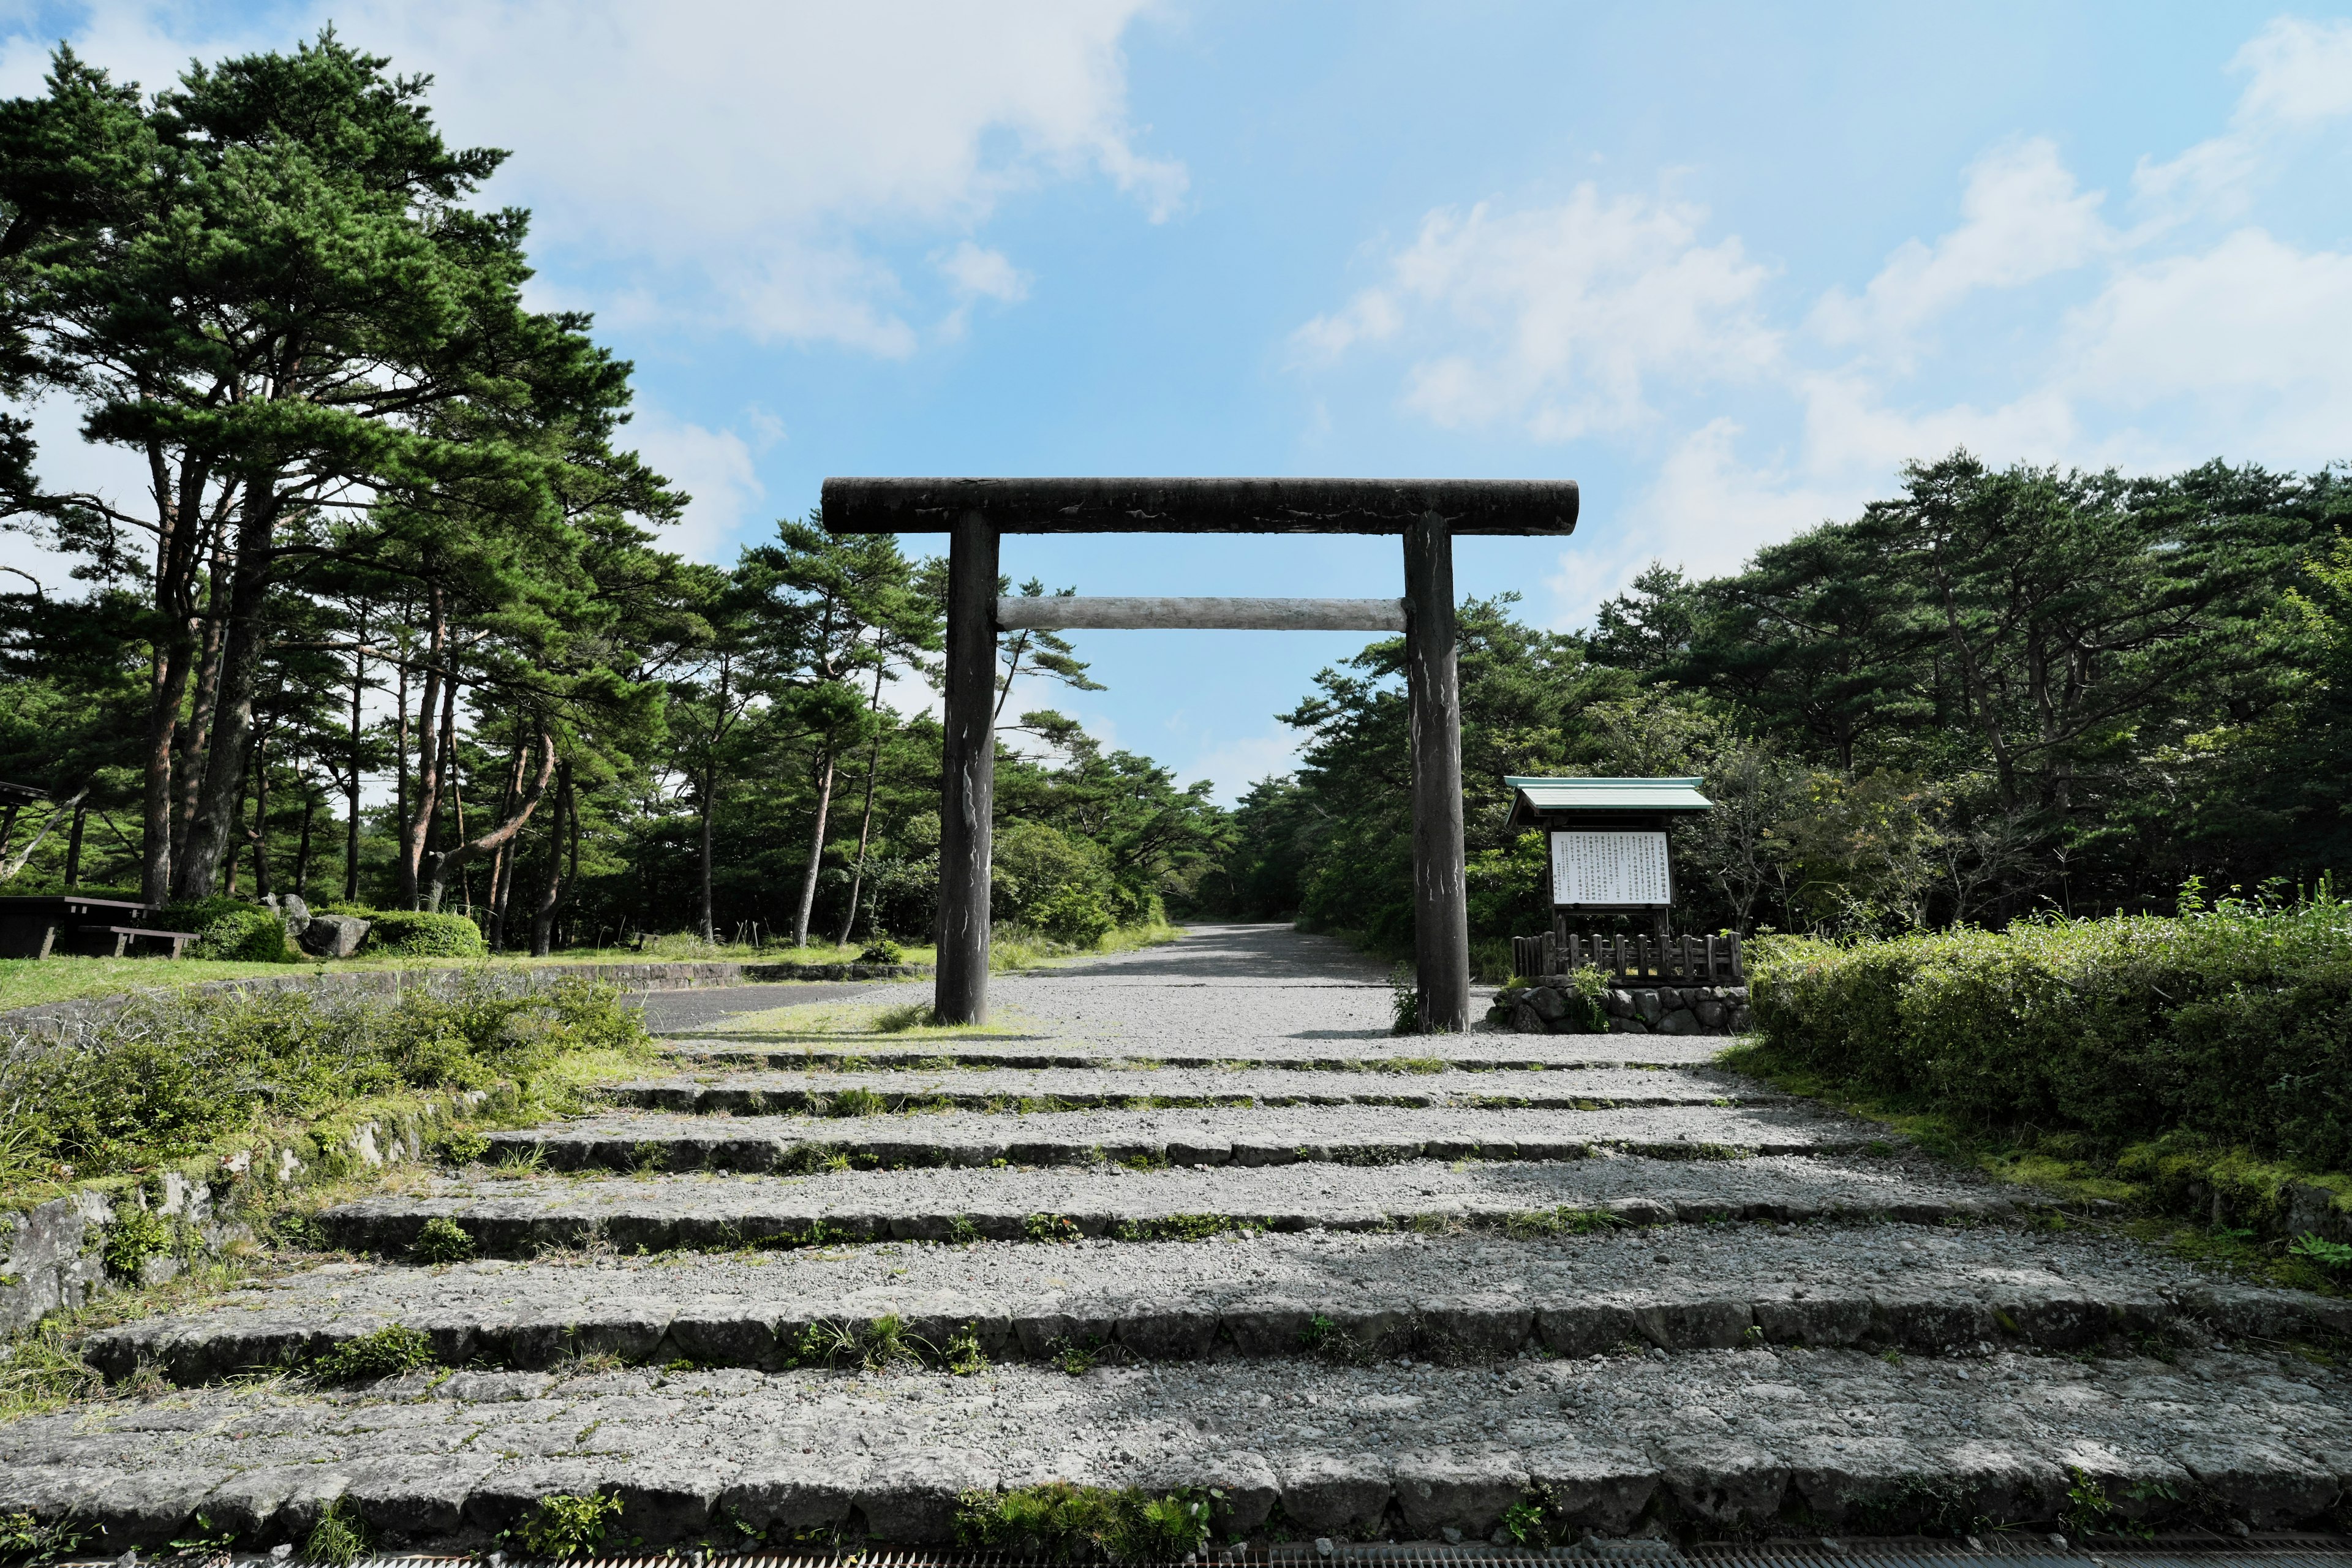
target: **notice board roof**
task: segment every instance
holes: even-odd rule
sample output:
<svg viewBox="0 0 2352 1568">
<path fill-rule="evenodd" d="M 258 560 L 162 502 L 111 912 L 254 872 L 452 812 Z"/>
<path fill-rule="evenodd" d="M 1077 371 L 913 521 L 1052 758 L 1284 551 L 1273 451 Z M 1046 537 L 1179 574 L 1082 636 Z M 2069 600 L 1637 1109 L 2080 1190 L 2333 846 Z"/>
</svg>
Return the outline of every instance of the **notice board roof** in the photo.
<svg viewBox="0 0 2352 1568">
<path fill-rule="evenodd" d="M 1712 810 L 1715 804 L 1701 793 L 1699 778 L 1599 777 L 1506 777 L 1505 783 L 1515 791 L 1514 821 L 1565 813 L 1694 814 Z"/>
</svg>

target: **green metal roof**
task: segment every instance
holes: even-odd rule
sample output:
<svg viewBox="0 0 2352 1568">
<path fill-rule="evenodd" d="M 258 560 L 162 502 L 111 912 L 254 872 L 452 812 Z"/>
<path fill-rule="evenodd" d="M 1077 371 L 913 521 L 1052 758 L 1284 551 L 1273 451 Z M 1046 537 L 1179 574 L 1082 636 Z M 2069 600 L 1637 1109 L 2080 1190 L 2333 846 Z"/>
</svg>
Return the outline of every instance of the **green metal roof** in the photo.
<svg viewBox="0 0 2352 1568">
<path fill-rule="evenodd" d="M 1517 793 L 1519 805 L 1533 812 L 1583 811 L 1619 811 L 1650 813 L 1696 813 L 1712 810 L 1715 804 L 1699 792 L 1699 778 L 1622 778 L 1591 777 L 1544 778 L 1507 776 L 1505 782 Z"/>
</svg>

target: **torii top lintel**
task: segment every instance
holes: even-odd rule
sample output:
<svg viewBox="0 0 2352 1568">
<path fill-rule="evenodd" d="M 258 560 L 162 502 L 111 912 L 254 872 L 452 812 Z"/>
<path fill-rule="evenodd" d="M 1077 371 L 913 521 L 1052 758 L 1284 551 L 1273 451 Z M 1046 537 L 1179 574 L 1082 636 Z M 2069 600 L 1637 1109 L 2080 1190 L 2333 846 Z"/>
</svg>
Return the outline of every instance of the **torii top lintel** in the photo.
<svg viewBox="0 0 2352 1568">
<path fill-rule="evenodd" d="M 1412 521 L 1436 514 L 1454 535 L 1564 536 L 1573 532 L 1579 510 L 1579 488 L 1574 480 L 1396 479 L 1265 478 L 830 478 L 822 486 L 822 519 L 832 534 L 949 532 L 961 519 L 977 512 L 997 533 L 1399 533 Z"/>
</svg>

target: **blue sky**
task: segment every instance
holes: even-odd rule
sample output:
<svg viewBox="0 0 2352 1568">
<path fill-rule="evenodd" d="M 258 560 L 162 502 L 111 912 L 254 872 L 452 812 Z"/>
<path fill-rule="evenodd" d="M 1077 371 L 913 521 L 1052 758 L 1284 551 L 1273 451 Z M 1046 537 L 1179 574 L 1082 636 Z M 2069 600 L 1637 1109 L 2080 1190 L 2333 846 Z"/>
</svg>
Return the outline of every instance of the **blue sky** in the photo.
<svg viewBox="0 0 2352 1568">
<path fill-rule="evenodd" d="M 193 55 L 292 43 L 331 17 L 348 37 L 437 78 L 435 104 L 453 139 L 513 150 L 489 196 L 534 209 L 540 299 L 588 310 L 638 369 L 637 444 L 698 499 L 676 546 L 716 561 L 813 503 L 826 474 L 1297 474 L 1578 478 L 1586 501 L 1572 542 L 1465 541 L 1456 560 L 1465 593 L 1520 592 L 1529 619 L 1571 627 L 1654 556 L 1706 573 L 1893 488 L 1900 463 L 1965 444 L 1986 458 L 2162 471 L 2218 456 L 2308 469 L 2352 450 L 2352 23 L 2346 9 L 2197 5 L 656 5 L 420 0 L 333 6 L 0 4 L 0 91 L 30 92 L 56 38 L 152 87 Z M 1328 635 L 1095 633 L 1080 638 L 1108 691 L 1055 700 L 1098 733 L 1233 793 L 1286 763 L 1294 737 L 1273 719 L 1361 639 Z M 1398 591 L 1391 540 L 1009 540 L 1006 569 L 1090 593 L 1381 595 Z M 45 452 L 59 480 L 124 479 L 47 409 Z"/>
</svg>

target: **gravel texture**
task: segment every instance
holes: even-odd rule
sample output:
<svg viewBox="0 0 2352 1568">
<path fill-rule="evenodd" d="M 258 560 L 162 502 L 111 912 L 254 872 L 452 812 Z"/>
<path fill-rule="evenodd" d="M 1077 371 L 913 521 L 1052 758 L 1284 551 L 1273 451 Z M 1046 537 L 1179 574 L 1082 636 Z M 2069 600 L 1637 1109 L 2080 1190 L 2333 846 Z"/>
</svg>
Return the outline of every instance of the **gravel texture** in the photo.
<svg viewBox="0 0 2352 1568">
<path fill-rule="evenodd" d="M 266 1389 L 209 1391 L 25 1419 L 0 1428 L 0 1510 L 84 1514 L 107 1552 L 163 1539 L 195 1510 L 255 1542 L 299 1538 L 329 1499 L 346 1497 L 388 1537 L 464 1545 L 509 1524 L 540 1495 L 618 1489 L 623 1537 L 673 1541 L 732 1524 L 781 1536 L 831 1529 L 897 1542 L 946 1539 L 960 1494 L 1049 1481 L 1160 1487 L 1220 1482 L 1227 1532 L 1263 1527 L 1276 1505 L 1293 1533 L 1482 1536 L 1511 1504 L 1536 1494 L 1560 1531 L 1623 1531 L 1647 1509 L 1711 1531 L 1754 1529 L 1801 1505 L 1823 1530 L 2053 1521 L 2069 1507 L 2069 1468 L 2135 1516 L 2234 1516 L 2260 1530 L 2320 1520 L 2352 1479 L 2352 1420 L 2345 1376 L 2285 1357 L 2201 1351 L 2171 1364 L 2134 1357 L 2088 1362 L 2003 1352 L 1964 1363 L 1764 1349 L 1454 1367 L 1269 1362 L 1103 1367 L 1078 1378 L 1042 1366 L 1002 1365 L 962 1379 L 929 1372 L 425 1373 L 345 1395 Z"/>
<path fill-rule="evenodd" d="M 1562 1070 L 1324 1072 L 1262 1068 L 1228 1070 L 1128 1066 L 1087 1068 L 753 1072 L 699 1071 L 690 1077 L 654 1079 L 611 1085 L 602 1092 L 619 1104 L 682 1113 L 824 1110 L 837 1096 L 855 1089 L 883 1097 L 891 1110 L 952 1105 L 959 1109 L 980 1109 L 1049 1100 L 1072 1110 L 1119 1107 L 1142 1100 L 1158 1106 L 1266 1105 L 1387 1105 L 1418 1107 L 1514 1107 L 1576 1110 L 1635 1105 L 1695 1106 L 1792 1102 L 1738 1076 L 1712 1069 L 1574 1068 Z"/>
<path fill-rule="evenodd" d="M 663 1167 L 758 1171 L 789 1169 L 809 1152 L 837 1152 L 889 1165 L 1055 1164 L 1142 1159 L 1181 1165 L 1388 1163 L 1423 1158 L 1582 1159 L 1602 1150 L 1675 1157 L 1718 1157 L 1730 1151 L 1767 1154 L 1850 1152 L 1890 1142 L 1878 1131 L 1797 1104 L 1767 1107 L 1641 1106 L 1590 1111 L 1388 1107 L 1361 1105 L 993 1113 L 964 1110 L 853 1117 L 684 1115 L 623 1111 L 490 1136 L 493 1152 L 535 1151 L 550 1169 L 633 1169 L 657 1154 Z"/>
<path fill-rule="evenodd" d="M 1034 1216 L 1058 1216 L 1087 1236 L 1117 1236 L 1124 1224 L 1185 1216 L 1219 1217 L 1279 1230 L 1368 1230 L 1450 1221 L 1499 1226 L 1530 1213 L 1604 1208 L 1633 1224 L 1882 1215 L 1928 1224 L 2008 1213 L 2005 1193 L 1895 1160 L 1844 1163 L 1777 1155 L 1727 1163 L 1603 1156 L 1578 1162 L 1415 1162 L 1367 1168 L 1325 1163 L 1131 1171 L 1119 1166 L 844 1171 L 806 1177 L 689 1175 L 598 1179 L 456 1177 L 437 1179 L 416 1194 L 365 1199 L 326 1211 L 320 1220 L 341 1246 L 404 1255 L 429 1216 L 458 1217 L 488 1254 L 529 1257 L 544 1246 L 580 1246 L 595 1226 L 621 1251 L 673 1247 L 729 1248 L 766 1238 L 1020 1239 Z"/>
<path fill-rule="evenodd" d="M 472 1263 L 436 1270 L 345 1264 L 236 1291 L 224 1300 L 97 1335 L 86 1355 L 119 1379 L 147 1359 L 184 1384 L 309 1360 L 336 1342 L 398 1323 L 430 1334 L 441 1363 L 541 1367 L 600 1350 L 636 1362 L 763 1366 L 791 1364 L 809 1324 L 898 1319 L 934 1349 L 968 1325 L 991 1358 L 1043 1358 L 1068 1342 L 1116 1344 L 1139 1358 L 1186 1360 L 1367 1351 L 1481 1361 L 1534 1347 L 1573 1356 L 1630 1342 L 1676 1350 L 1738 1347 L 1749 1339 L 1818 1346 L 1867 1342 L 1933 1352 L 1997 1342 L 2070 1349 L 2124 1334 L 2164 1331 L 2210 1342 L 2215 1329 L 2263 1338 L 2338 1338 L 2352 1331 L 2352 1306 L 2295 1292 L 2225 1286 L 2128 1247 L 1998 1229 L 1960 1234 L 1886 1226 L 1841 1229 L 1741 1225 L 1582 1236 L 1231 1234 L 1198 1243 L 886 1243 L 820 1252 Z"/>
</svg>

